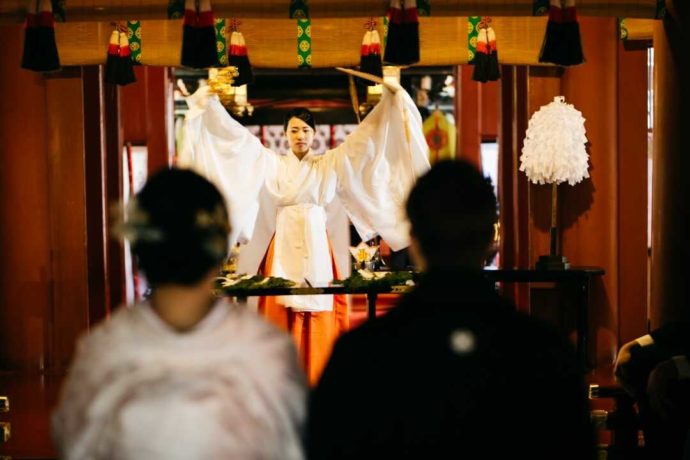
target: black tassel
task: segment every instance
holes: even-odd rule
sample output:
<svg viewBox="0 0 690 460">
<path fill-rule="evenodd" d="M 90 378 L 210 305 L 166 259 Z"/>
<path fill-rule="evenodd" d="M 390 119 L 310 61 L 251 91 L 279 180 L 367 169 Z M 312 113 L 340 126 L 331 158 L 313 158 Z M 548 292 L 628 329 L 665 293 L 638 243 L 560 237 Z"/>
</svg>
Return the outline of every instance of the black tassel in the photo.
<svg viewBox="0 0 690 460">
<path fill-rule="evenodd" d="M 38 70 L 39 62 L 37 55 L 39 46 L 38 29 L 38 18 L 36 14 L 28 13 L 26 18 L 24 34 L 24 46 L 21 67 L 30 70 Z"/>
<path fill-rule="evenodd" d="M 231 40 L 229 61 L 229 65 L 237 68 L 238 72 L 238 76 L 233 81 L 232 86 L 241 86 L 245 84 L 253 83 L 254 79 L 253 71 L 249 59 L 246 45 L 242 33 L 236 31 L 231 34 Z"/>
<path fill-rule="evenodd" d="M 181 64 L 186 67 L 199 68 L 196 50 L 198 48 L 197 27 L 196 29 L 197 16 L 195 10 L 191 10 L 186 7 L 185 10 L 183 25 L 182 51 L 181 60 Z"/>
<path fill-rule="evenodd" d="M 118 78 L 119 54 L 119 30 L 114 30 L 111 35 L 109 43 L 105 71 L 105 82 L 113 84 L 117 84 Z"/>
<path fill-rule="evenodd" d="M 216 39 L 213 14 L 210 9 L 210 2 L 203 2 L 202 11 L 197 14 L 194 0 L 186 0 L 185 5 L 185 12 L 183 26 L 183 33 L 181 65 L 194 68 L 204 68 L 213 67 L 219 65 L 216 44 Z"/>
<path fill-rule="evenodd" d="M 487 75 L 488 81 L 495 81 L 500 79 L 500 69 L 498 59 L 498 55 L 496 41 L 496 37 L 493 28 L 489 27 L 487 30 L 487 34 L 488 48 L 489 51 L 487 59 Z"/>
<path fill-rule="evenodd" d="M 388 35 L 384 56 L 384 60 L 389 63 L 396 65 L 409 65 L 419 62 L 419 27 L 417 10 L 415 0 L 404 0 L 402 7 L 401 9 L 400 0 L 392 0 L 389 12 Z"/>
<path fill-rule="evenodd" d="M 486 28 L 481 28 L 478 35 L 475 55 L 473 61 L 474 68 L 472 76 L 472 80 L 484 83 L 489 80 L 489 60 L 488 36 Z"/>
<path fill-rule="evenodd" d="M 123 86 L 137 81 L 134 72 L 133 63 L 131 57 L 131 52 L 126 32 L 120 32 L 119 37 L 119 49 L 117 78 L 118 78 L 117 83 Z"/>
<path fill-rule="evenodd" d="M 377 30 L 374 30 L 365 32 L 361 49 L 360 64 L 360 71 L 383 78 L 383 74 L 381 56 L 381 49 L 379 36 Z M 359 79 L 361 83 L 367 86 L 374 86 L 376 83 L 369 80 Z"/>
<path fill-rule="evenodd" d="M 540 56 L 539 61 L 544 62 L 551 63 L 562 66 L 571 66 L 580 64 L 584 62 L 584 57 L 576 11 L 574 4 L 574 0 L 567 0 L 567 5 L 564 9 L 560 7 L 560 0 L 552 0 L 549 10 L 549 18 Z"/>
<path fill-rule="evenodd" d="M 31 13 L 27 14 L 25 30 L 25 36 L 22 60 L 22 67 L 29 70 L 44 72 L 58 71 L 61 68 L 56 44 L 54 28 L 54 20 L 51 4 L 49 0 L 41 0 L 41 12 L 37 14 Z"/>
<path fill-rule="evenodd" d="M 219 66 L 218 59 L 213 13 L 210 11 L 200 11 L 197 27 L 197 68 L 205 68 Z"/>
<path fill-rule="evenodd" d="M 564 10 L 562 29 L 562 35 L 563 45 L 565 50 L 564 55 L 564 61 L 563 65 L 571 66 L 580 64 L 584 62 L 584 57 L 579 26 L 576 13 L 575 6 L 571 7 L 566 7 Z"/>
<path fill-rule="evenodd" d="M 126 33 L 115 30 L 111 35 L 108 50 L 108 55 L 106 63 L 105 76 L 106 83 L 115 84 L 123 86 L 135 82 L 136 79 L 131 58 L 131 53 Z"/>
<path fill-rule="evenodd" d="M 559 64 L 566 60 L 563 56 L 563 31 L 562 20 L 563 12 L 560 6 L 552 4 L 549 8 L 549 16 L 540 54 L 539 58 L 539 62 Z"/>
</svg>

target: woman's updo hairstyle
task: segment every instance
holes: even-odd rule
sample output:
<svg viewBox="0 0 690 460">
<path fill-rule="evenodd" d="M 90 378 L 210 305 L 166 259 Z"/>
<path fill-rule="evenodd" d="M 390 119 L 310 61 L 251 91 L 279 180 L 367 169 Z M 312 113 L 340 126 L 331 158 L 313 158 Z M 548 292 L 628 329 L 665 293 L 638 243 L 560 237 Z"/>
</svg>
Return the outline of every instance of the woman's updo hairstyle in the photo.
<svg viewBox="0 0 690 460">
<path fill-rule="evenodd" d="M 313 113 L 309 110 L 301 107 L 292 109 L 285 114 L 283 121 L 283 129 L 285 133 L 288 128 L 289 121 L 293 118 L 297 118 L 304 122 L 308 125 L 315 131 L 316 127 L 315 119 Z"/>
<path fill-rule="evenodd" d="M 127 210 L 128 217 L 120 230 L 124 237 L 130 240 L 140 268 L 145 273 L 147 280 L 152 287 L 169 284 L 193 285 L 199 282 L 215 267 L 219 267 L 226 257 L 228 249 L 229 219 L 222 195 L 208 180 L 189 170 L 169 169 L 158 172 L 150 178 Z"/>
</svg>

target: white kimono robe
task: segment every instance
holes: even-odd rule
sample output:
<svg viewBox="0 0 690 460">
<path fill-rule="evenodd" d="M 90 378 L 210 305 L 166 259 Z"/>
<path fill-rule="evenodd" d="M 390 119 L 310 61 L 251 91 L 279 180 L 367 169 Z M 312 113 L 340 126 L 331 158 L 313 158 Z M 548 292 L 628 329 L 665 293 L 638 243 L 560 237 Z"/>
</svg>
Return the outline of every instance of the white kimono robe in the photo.
<svg viewBox="0 0 690 460">
<path fill-rule="evenodd" d="M 121 309 L 82 340 L 73 364 L 63 387 L 62 396 L 53 418 L 53 435 L 61 458 L 69 460 L 128 459 L 170 460 L 205 459 L 300 459 L 304 457 L 301 441 L 306 401 L 306 382 L 291 339 L 248 309 L 220 300 L 212 310 L 192 331 L 180 334 L 169 327 L 145 304 Z"/>
<path fill-rule="evenodd" d="M 384 90 L 382 99 L 358 127 L 340 146 L 321 155 L 308 154 L 300 161 L 293 153 L 277 154 L 265 148 L 258 139 L 230 116 L 214 94 L 209 96 L 204 88 L 188 99 L 191 111 L 187 114 L 184 153 L 185 163 L 212 181 L 223 191 L 229 206 L 232 228 L 231 242 L 252 240 L 251 245 L 263 256 L 271 238 L 275 233 L 274 262 L 270 275 L 287 278 L 303 285 L 306 279 L 313 285 L 328 285 L 333 279 L 332 262 L 327 233 L 326 207 L 338 197 L 363 240 L 367 240 L 379 234 L 394 251 L 408 246 L 408 229 L 404 212 L 404 203 L 415 179 L 429 168 L 427 143 L 423 135 L 421 117 L 414 103 L 401 87 L 396 93 Z M 299 311 L 330 311 L 333 307 L 333 296 L 286 296 L 280 303 Z M 261 257 L 254 256 L 250 263 L 242 256 L 258 252 L 242 250 L 240 254 L 239 269 L 250 273 L 256 272 Z"/>
</svg>

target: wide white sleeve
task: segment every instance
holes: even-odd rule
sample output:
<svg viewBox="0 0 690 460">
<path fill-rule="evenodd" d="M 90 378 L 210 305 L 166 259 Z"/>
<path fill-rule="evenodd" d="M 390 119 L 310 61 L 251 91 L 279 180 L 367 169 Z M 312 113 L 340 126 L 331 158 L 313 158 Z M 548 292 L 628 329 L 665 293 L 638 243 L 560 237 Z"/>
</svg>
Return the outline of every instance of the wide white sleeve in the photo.
<svg viewBox="0 0 690 460">
<path fill-rule="evenodd" d="M 399 250 L 409 245 L 409 232 L 404 207 L 408 194 L 418 177 L 429 169 L 428 148 L 423 132 L 421 116 L 415 104 L 405 90 L 400 87 L 395 93 L 384 87 L 382 99 L 343 144 L 328 153 L 338 181 L 338 194 L 351 220 L 363 239 L 370 239 L 375 233 L 380 235 L 393 250 Z"/>
<path fill-rule="evenodd" d="M 215 94 L 209 94 L 207 88 L 202 88 L 186 100 L 190 108 L 185 121 L 185 133 L 180 166 L 191 168 L 211 181 L 222 191 L 228 205 L 232 229 L 229 243 L 245 242 L 251 239 L 259 207 L 258 197 L 267 175 L 276 162 L 275 154 L 263 146 L 260 141 L 244 127 L 230 116 Z"/>
</svg>

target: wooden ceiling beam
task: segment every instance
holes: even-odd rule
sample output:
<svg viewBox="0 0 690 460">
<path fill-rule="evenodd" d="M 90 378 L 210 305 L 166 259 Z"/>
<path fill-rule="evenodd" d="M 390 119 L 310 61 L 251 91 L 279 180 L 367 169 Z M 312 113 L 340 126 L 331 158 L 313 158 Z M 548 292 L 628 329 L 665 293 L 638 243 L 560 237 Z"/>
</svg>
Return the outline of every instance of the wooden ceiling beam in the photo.
<svg viewBox="0 0 690 460">
<path fill-rule="evenodd" d="M 68 22 L 106 22 L 111 21 L 167 19 L 168 0 L 66 0 L 65 16 Z M 533 16 L 533 0 L 434 0 L 431 4 L 431 16 L 450 17 L 478 15 L 501 16 Z M 289 0 L 283 0 L 214 0 L 212 4 L 216 15 L 220 17 L 234 17 L 252 19 L 284 19 L 289 17 Z M 578 0 L 577 4 L 579 15 L 640 18 L 655 18 L 657 11 L 657 0 Z M 387 0 L 312 0 L 309 4 L 310 18 L 337 18 L 360 17 L 365 13 L 370 16 L 384 16 L 389 6 Z M 1 0 L 0 5 L 0 23 L 18 23 L 23 22 L 29 2 L 25 0 Z"/>
</svg>

